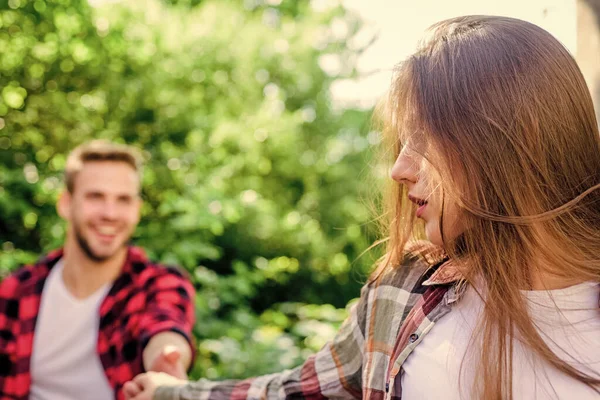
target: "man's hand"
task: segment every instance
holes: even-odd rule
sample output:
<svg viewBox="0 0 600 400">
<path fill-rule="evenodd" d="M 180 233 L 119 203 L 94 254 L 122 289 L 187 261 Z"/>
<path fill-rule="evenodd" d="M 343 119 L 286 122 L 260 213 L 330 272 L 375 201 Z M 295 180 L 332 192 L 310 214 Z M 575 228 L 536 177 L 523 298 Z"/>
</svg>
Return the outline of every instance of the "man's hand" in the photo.
<svg viewBox="0 0 600 400">
<path fill-rule="evenodd" d="M 122 389 L 126 400 L 152 400 L 156 390 L 160 386 L 173 386 L 184 385 L 189 383 L 185 380 L 178 379 L 168 374 L 160 372 L 149 372 L 136 376 L 132 381 L 126 382 Z"/>
<path fill-rule="evenodd" d="M 167 331 L 156 334 L 149 342 L 143 353 L 143 360 L 145 371 L 163 372 L 173 376 L 179 379 L 187 379 L 186 370 L 190 366 L 191 358 L 191 349 L 186 339 L 181 335 L 175 332 L 171 332 Z"/>
</svg>

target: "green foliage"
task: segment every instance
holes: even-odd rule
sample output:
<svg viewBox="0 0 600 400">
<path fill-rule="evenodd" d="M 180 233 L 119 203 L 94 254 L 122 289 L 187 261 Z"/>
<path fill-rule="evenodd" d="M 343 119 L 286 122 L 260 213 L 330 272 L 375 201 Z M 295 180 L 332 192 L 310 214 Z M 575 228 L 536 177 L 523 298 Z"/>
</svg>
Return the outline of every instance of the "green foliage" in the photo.
<svg viewBox="0 0 600 400">
<path fill-rule="evenodd" d="M 308 1 L 129 1 L 93 9 L 85 0 L 12 0 L 0 4 L 0 128 L 0 271 L 3 275 L 63 242 L 64 226 L 53 208 L 62 185 L 62 171 L 69 149 L 90 138 L 104 138 L 137 145 L 147 158 L 143 194 L 145 202 L 142 220 L 133 241 L 147 249 L 153 258 L 186 267 L 197 287 L 197 336 L 200 354 L 193 376 L 240 377 L 292 367 L 331 336 L 345 315 L 345 303 L 357 296 L 374 256 L 357 257 L 372 241 L 365 228 L 370 214 L 361 200 L 367 166 L 369 115 L 363 111 L 334 109 L 330 101 L 328 88 L 335 79 L 354 74 L 355 53 L 345 43 L 358 29 L 358 21 L 339 6 L 316 11 Z M 322 56 L 339 58 L 342 68 L 338 76 L 328 76 L 318 64 Z M 348 35 L 339 37 L 330 32 L 333 21 L 348 25 Z"/>
</svg>

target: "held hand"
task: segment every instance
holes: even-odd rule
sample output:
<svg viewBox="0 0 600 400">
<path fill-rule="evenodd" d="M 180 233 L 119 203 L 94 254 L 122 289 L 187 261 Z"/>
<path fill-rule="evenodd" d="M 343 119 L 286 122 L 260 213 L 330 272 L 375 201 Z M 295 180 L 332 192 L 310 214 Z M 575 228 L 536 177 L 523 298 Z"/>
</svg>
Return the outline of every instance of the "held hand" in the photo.
<svg viewBox="0 0 600 400">
<path fill-rule="evenodd" d="M 126 400 L 152 400 L 156 390 L 160 386 L 173 386 L 184 385 L 189 383 L 185 380 L 178 379 L 166 373 L 160 372 L 149 372 L 136 376 L 133 380 L 126 383 L 123 387 L 123 392 Z"/>
<path fill-rule="evenodd" d="M 187 379 L 187 374 L 181 360 L 181 352 L 174 346 L 166 346 L 156 357 L 148 370 L 155 372 L 163 372 L 181 380 Z"/>
</svg>

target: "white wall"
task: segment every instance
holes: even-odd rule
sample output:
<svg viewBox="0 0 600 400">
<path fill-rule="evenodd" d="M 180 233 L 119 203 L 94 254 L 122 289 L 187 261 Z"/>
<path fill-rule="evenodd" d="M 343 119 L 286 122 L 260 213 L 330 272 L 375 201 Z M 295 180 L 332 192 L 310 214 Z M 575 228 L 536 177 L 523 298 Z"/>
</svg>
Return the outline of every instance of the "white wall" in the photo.
<svg viewBox="0 0 600 400">
<path fill-rule="evenodd" d="M 574 53 L 577 48 L 577 0 L 396 0 L 342 0 L 345 6 L 357 12 L 365 19 L 366 25 L 361 35 L 363 41 L 375 33 L 380 37 L 362 56 L 359 61 L 359 69 L 369 76 L 360 80 L 339 82 L 332 89 L 332 94 L 335 101 L 340 103 L 368 107 L 372 106 L 376 100 L 388 87 L 393 66 L 411 53 L 418 39 L 426 28 L 437 21 L 466 14 L 480 14 L 509 16 L 526 20 L 534 23 L 549 31 Z"/>
<path fill-rule="evenodd" d="M 576 59 L 586 79 L 589 88 L 595 103 L 596 117 L 600 122 L 600 32 L 597 19 L 589 5 L 584 0 L 577 0 L 577 38 Z M 600 3 L 597 9 L 600 10 Z"/>
</svg>

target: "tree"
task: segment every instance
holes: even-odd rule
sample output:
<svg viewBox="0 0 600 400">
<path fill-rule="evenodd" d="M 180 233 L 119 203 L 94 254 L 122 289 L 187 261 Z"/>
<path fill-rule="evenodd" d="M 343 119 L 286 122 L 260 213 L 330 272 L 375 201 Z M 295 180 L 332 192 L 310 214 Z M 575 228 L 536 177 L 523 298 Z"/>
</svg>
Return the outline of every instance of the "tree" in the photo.
<svg viewBox="0 0 600 400">
<path fill-rule="evenodd" d="M 196 331 L 201 353 L 194 374 L 206 376 L 244 376 L 292 366 L 309 351 L 315 351 L 346 314 L 339 309 L 355 296 L 369 269 L 373 257 L 357 258 L 368 246 L 369 235 L 365 228 L 370 216 L 360 194 L 370 143 L 368 113 L 357 110 L 336 110 L 327 91 L 336 78 L 353 75 L 356 53 L 345 44 L 358 28 L 358 20 L 339 6 L 317 8 L 314 1 L 207 1 L 185 4 L 154 1 L 131 1 L 94 9 L 80 0 L 34 1 L 12 0 L 0 13 L 2 20 L 0 43 L 6 51 L 0 62 L 1 84 L 0 121 L 0 206 L 3 249 L 0 266 L 5 272 L 60 244 L 65 231 L 53 208 L 61 183 L 66 152 L 90 138 L 106 138 L 140 146 L 147 159 L 143 189 L 144 200 L 143 219 L 133 241 L 149 250 L 153 258 L 186 267 L 197 287 L 198 322 Z M 339 69 L 330 76 L 320 67 L 326 61 Z"/>
</svg>

